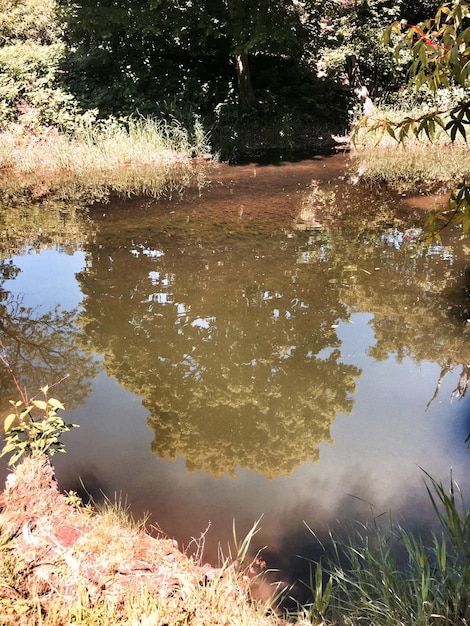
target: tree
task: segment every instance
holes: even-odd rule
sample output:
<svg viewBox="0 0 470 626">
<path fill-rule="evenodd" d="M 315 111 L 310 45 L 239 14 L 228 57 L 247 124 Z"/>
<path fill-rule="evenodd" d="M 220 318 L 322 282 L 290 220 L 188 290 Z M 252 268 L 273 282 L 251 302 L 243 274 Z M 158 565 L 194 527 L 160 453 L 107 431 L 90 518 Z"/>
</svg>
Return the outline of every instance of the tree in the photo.
<svg viewBox="0 0 470 626">
<path fill-rule="evenodd" d="M 386 29 L 384 39 L 387 44 L 395 42 L 394 37 L 398 37 L 398 41 L 394 46 L 394 56 L 397 63 L 405 54 L 409 55 L 409 84 L 418 91 L 424 89 L 434 95 L 443 88 L 461 87 L 463 93 L 455 104 L 446 108 L 432 110 L 417 117 L 406 117 L 395 123 L 385 117 L 371 122 L 365 117 L 359 121 L 354 131 L 356 136 L 364 126 L 387 133 L 399 143 L 404 144 L 409 136 L 413 135 L 418 138 L 424 136 L 432 143 L 439 127 L 448 133 L 452 144 L 459 138 L 467 142 L 466 126 L 470 123 L 470 10 L 468 0 L 454 0 L 439 7 L 434 17 L 415 25 L 396 21 Z M 426 222 L 427 231 L 433 237 L 439 237 L 439 231 L 450 224 L 461 225 L 466 235 L 470 229 L 470 183 L 464 180 L 458 183 L 450 195 L 444 210 L 434 214 Z"/>
<path fill-rule="evenodd" d="M 214 106 L 226 98 L 236 79 L 238 86 L 240 104 L 245 109 L 255 105 L 256 99 L 250 71 L 249 55 L 278 55 L 301 54 L 304 31 L 297 6 L 292 0 L 263 1 L 245 0 L 206 0 L 199 2 L 156 0 L 102 0 L 98 3 L 91 0 L 83 0 L 78 4 L 69 0 L 57 0 L 65 28 L 65 36 L 71 50 L 65 68 L 76 89 L 104 112 L 116 112 L 116 106 L 132 112 L 136 109 L 154 113 L 165 107 L 178 111 L 192 103 L 195 111 L 202 107 Z"/>
<path fill-rule="evenodd" d="M 230 51 L 235 60 L 240 102 L 241 107 L 245 109 L 256 105 L 256 99 L 252 84 L 249 59 L 250 54 L 268 55 L 301 56 L 303 44 L 307 43 L 307 30 L 301 20 L 300 6 L 290 0 L 279 0 L 275 2 L 268 0 L 226 0 L 228 11 L 228 33 L 230 41 Z"/>
<path fill-rule="evenodd" d="M 439 6 L 435 0 L 328 0 L 324 2 L 312 0 L 306 3 L 307 21 L 312 42 L 310 53 L 319 71 L 338 80 L 348 80 L 350 86 L 356 88 L 356 83 L 348 67 L 348 60 L 354 58 L 360 74 L 372 97 L 382 97 L 388 94 L 402 77 L 400 69 L 394 63 L 384 43 L 378 35 L 391 21 L 404 19 L 408 22 L 420 21 Z"/>
</svg>

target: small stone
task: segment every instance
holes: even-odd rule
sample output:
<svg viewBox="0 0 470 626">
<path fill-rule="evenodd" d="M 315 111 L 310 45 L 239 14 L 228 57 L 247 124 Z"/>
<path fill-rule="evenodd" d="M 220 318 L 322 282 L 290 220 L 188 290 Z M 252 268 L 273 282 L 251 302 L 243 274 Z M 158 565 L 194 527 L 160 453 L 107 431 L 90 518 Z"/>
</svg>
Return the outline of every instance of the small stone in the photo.
<svg viewBox="0 0 470 626">
<path fill-rule="evenodd" d="M 115 572 L 120 574 L 127 575 L 140 571 L 151 571 L 152 569 L 150 565 L 144 561 L 138 560 L 135 560 L 127 562 L 121 564 L 115 568 Z"/>
</svg>

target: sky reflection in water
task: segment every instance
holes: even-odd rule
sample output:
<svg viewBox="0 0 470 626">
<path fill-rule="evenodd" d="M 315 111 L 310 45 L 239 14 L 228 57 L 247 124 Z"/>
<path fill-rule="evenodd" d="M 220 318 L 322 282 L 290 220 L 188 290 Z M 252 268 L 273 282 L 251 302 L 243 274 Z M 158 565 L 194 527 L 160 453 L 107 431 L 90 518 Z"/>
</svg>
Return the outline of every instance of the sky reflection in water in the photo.
<svg viewBox="0 0 470 626">
<path fill-rule="evenodd" d="M 164 223 L 146 213 L 144 227 L 117 212 L 113 225 L 98 220 L 95 240 L 70 255 L 53 248 L 12 258 L 21 271 L 15 279 L 3 281 L 3 289 L 11 295 L 23 294 L 23 305 L 48 311 L 59 303 L 65 310 L 78 309 L 74 323 L 80 331 L 63 351 L 84 353 L 89 361 L 79 366 L 88 384 L 59 396 L 70 409 L 66 417 L 82 427 L 66 436 L 67 454 L 55 461 L 61 487 L 80 489 L 79 476 L 92 495 L 123 493 L 138 516 L 148 510 L 162 529 L 186 546 L 211 524 L 206 543 L 208 561 L 216 558 L 217 542 L 230 540 L 233 517 L 241 536 L 263 515 L 259 546 L 267 545 L 268 565 L 281 567 L 284 577 L 301 570 L 295 554 L 314 554 L 313 542 L 303 520 L 321 536 L 340 519 L 365 519 L 390 509 L 395 517 L 413 524 L 429 514 L 420 466 L 437 478 L 448 482 L 451 466 L 454 477 L 467 490 L 469 455 L 464 441 L 470 429 L 467 398 L 449 401 L 469 360 L 466 331 L 466 251 L 457 239 L 423 257 L 405 254 L 397 233 L 381 237 L 375 232 L 345 235 L 326 232 L 248 235 L 212 241 L 185 241 L 184 232 L 170 237 Z M 438 395 L 426 410 L 441 377 Z"/>
</svg>

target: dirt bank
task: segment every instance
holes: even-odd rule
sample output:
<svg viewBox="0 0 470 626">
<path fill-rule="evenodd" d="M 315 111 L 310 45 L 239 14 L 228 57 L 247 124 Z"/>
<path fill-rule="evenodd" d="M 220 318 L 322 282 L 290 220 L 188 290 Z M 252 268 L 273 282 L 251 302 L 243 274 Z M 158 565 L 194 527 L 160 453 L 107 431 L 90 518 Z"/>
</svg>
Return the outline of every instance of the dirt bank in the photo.
<svg viewBox="0 0 470 626">
<path fill-rule="evenodd" d="M 94 511 L 91 507 L 75 506 L 59 490 L 51 464 L 46 457 L 27 458 L 7 477 L 6 486 L 0 498 L 1 568 L 0 623 L 18 625 L 86 623 L 91 624 L 150 624 L 154 626 L 180 624 L 233 624 L 274 625 L 280 623 L 275 617 L 266 615 L 251 601 L 249 569 L 242 573 L 236 562 L 218 569 L 206 564 L 198 563 L 181 553 L 176 544 L 158 532 L 152 537 L 143 526 L 131 521 L 122 510 Z M 88 618 L 81 621 L 86 613 Z"/>
</svg>

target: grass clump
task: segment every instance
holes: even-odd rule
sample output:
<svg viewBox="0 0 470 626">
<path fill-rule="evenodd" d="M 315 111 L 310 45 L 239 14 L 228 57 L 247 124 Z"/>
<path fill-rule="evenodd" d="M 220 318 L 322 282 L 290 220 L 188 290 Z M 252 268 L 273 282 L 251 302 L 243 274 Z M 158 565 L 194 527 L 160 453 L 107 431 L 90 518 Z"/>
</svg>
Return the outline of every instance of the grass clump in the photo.
<svg viewBox="0 0 470 626">
<path fill-rule="evenodd" d="M 431 125 L 432 136 L 423 132 L 418 136 L 407 130 L 406 124 L 402 132 L 406 134 L 406 140 L 402 142 L 397 131 L 389 133 L 389 129 L 406 118 L 412 121 L 431 114 L 436 109 L 428 104 L 415 105 L 405 102 L 404 107 L 395 106 L 379 107 L 369 117 L 365 117 L 356 128 L 354 142 L 353 159 L 359 178 L 367 183 L 384 183 L 398 189 L 417 188 L 434 191 L 456 180 L 468 177 L 470 172 L 469 146 L 460 135 L 453 143 L 449 134 L 439 124 Z M 444 114 L 441 118 L 444 127 L 448 121 Z"/>
<path fill-rule="evenodd" d="M 226 559 L 221 567 L 215 568 L 202 563 L 202 554 L 198 551 L 196 560 L 181 552 L 176 543 L 160 533 L 149 535 L 144 520 L 136 522 L 130 515 L 126 503 L 120 498 L 113 504 L 107 497 L 101 506 L 83 505 L 75 492 L 60 494 L 49 457 L 63 450 L 60 436 L 69 426 L 56 413 L 63 408 L 59 401 L 48 397 L 48 387 L 43 388 L 44 400 L 30 399 L 19 385 L 6 358 L 3 354 L 0 359 L 13 377 L 22 400 L 12 403 L 14 410 L 4 421 L 4 445 L 2 455 L 9 454 L 11 470 L 0 498 L 0 623 L 15 626 L 56 626 L 60 624 L 76 624 L 104 626 L 146 624 L 156 626 L 194 625 L 275 626 L 278 622 L 267 606 L 254 601 L 251 595 L 250 581 L 242 564 L 246 561 L 250 541 L 257 527 L 237 546 L 237 560 Z"/>
<path fill-rule="evenodd" d="M 52 196 L 59 199 L 83 199 L 87 201 L 104 200 L 112 193 L 126 196 L 139 195 L 157 197 L 179 193 L 190 185 L 203 185 L 204 171 L 199 160 L 190 158 L 202 153 L 207 149 L 206 138 L 197 119 L 192 135 L 176 122 L 169 123 L 151 119 L 137 119 L 121 120 L 111 119 L 93 124 L 84 124 L 71 136 L 52 129 L 45 130 L 25 131 L 24 124 L 10 125 L 9 129 L 0 134 L 0 170 L 3 170 L 2 193 L 17 196 L 20 191 L 36 199 Z"/>
<path fill-rule="evenodd" d="M 465 505 L 457 486 L 452 480 L 449 491 L 428 475 L 429 483 L 426 487 L 436 516 L 438 530 L 409 531 L 395 524 L 384 530 L 376 519 L 372 526 L 354 526 L 346 541 L 331 535 L 333 555 L 322 565 L 317 565 L 316 574 L 312 582 L 313 601 L 307 614 L 313 619 L 321 619 L 330 624 L 362 624 L 424 626 L 438 625 L 453 626 L 468 624 L 470 617 L 470 512 Z"/>
</svg>

